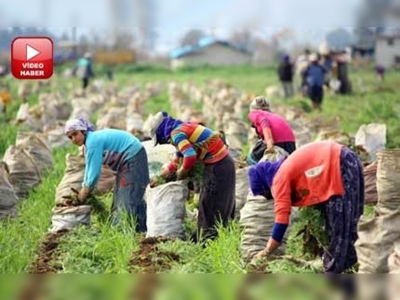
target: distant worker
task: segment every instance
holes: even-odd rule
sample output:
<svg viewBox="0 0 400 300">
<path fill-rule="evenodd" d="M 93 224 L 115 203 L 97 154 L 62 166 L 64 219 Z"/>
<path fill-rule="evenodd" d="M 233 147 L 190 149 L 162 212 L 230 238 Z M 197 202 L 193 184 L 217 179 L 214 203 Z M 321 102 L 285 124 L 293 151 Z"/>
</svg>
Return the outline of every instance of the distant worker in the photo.
<svg viewBox="0 0 400 300">
<path fill-rule="evenodd" d="M 79 77 L 82 81 L 82 87 L 85 91 L 89 83 L 90 78 L 95 76 L 94 75 L 92 67 L 92 62 L 91 57 L 92 57 L 91 53 L 87 52 L 86 52 L 83 57 L 78 59 L 77 63 L 73 71 L 73 75 Z"/>
<path fill-rule="evenodd" d="M 278 67 L 278 71 L 279 79 L 281 82 L 283 87 L 284 93 L 284 98 L 288 98 L 292 97 L 294 93 L 293 88 L 293 65 L 290 60 L 290 56 L 288 55 L 284 55 Z"/>
<path fill-rule="evenodd" d="M 352 90 L 351 82 L 350 82 L 348 74 L 348 68 L 349 58 L 346 51 L 342 51 L 342 53 L 341 54 L 337 56 L 337 76 L 340 83 L 339 92 L 341 94 L 350 94 Z"/>
<path fill-rule="evenodd" d="M 385 69 L 382 65 L 378 65 L 375 67 L 376 77 L 377 75 L 377 80 L 379 83 L 383 82 L 386 69 L 385 71 Z"/>
<path fill-rule="evenodd" d="M 314 109 L 321 109 L 321 105 L 323 100 L 323 91 L 324 79 L 326 71 L 324 67 L 319 64 L 319 60 L 317 54 L 311 54 L 309 58 L 310 62 L 309 66 L 305 70 L 303 74 L 303 78 L 304 78 L 307 85 L 308 93 L 309 98 L 311 99 L 312 103 Z"/>
<path fill-rule="evenodd" d="M 295 65 L 296 75 L 299 79 L 300 81 L 299 88 L 300 92 L 303 96 L 307 96 L 307 85 L 303 76 L 304 70 L 308 67 L 309 63 L 309 57 L 311 53 L 309 49 L 305 49 L 303 54 L 299 55 L 296 61 Z"/>
</svg>

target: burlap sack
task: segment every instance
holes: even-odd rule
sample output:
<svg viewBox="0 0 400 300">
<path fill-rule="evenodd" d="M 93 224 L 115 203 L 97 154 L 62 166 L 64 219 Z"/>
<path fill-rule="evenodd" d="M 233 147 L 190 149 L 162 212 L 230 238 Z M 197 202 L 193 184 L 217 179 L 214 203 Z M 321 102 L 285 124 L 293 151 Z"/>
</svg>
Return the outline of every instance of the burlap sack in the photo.
<svg viewBox="0 0 400 300">
<path fill-rule="evenodd" d="M 61 204 L 65 202 L 64 196 L 68 196 L 72 193 L 71 188 L 78 190 L 82 189 L 82 183 L 84 178 L 85 166 L 85 162 L 84 157 L 80 156 L 74 156 L 71 154 L 66 154 L 66 168 L 62 179 L 56 189 L 55 200 L 56 204 Z M 116 173 L 109 168 L 107 166 L 103 165 L 101 174 L 98 182 L 93 192 L 96 195 L 102 195 L 112 191 L 115 184 L 115 179 Z"/>
<path fill-rule="evenodd" d="M 69 230 L 74 228 L 79 225 L 83 225 L 90 226 L 92 206 L 88 205 L 80 205 L 82 206 L 70 207 L 57 207 L 53 209 L 52 225 L 49 231 L 53 233 L 62 230 Z"/>
<path fill-rule="evenodd" d="M 375 162 L 365 167 L 364 168 L 364 172 L 365 196 L 365 204 L 375 204 L 378 202 L 377 185 L 377 162 Z"/>
<path fill-rule="evenodd" d="M 392 274 L 400 274 L 400 240 L 395 246 L 393 250 L 393 251 L 389 257 L 388 262 L 389 273 Z"/>
<path fill-rule="evenodd" d="M 99 196 L 108 193 L 112 191 L 115 185 L 116 181 L 116 172 L 112 170 L 107 166 L 103 164 L 101 175 L 94 191 L 94 194 Z"/>
<path fill-rule="evenodd" d="M 359 266 L 359 274 L 365 274 L 388 273 L 388 257 L 392 252 L 394 245 L 394 243 L 400 240 L 400 210 L 394 210 L 391 214 L 379 215 L 372 219 L 361 217 L 358 227 L 358 239 L 355 244 Z"/>
<path fill-rule="evenodd" d="M 289 155 L 284 149 L 278 146 L 274 146 L 274 153 L 269 153 L 265 152 L 263 157 L 260 160 L 260 162 L 276 162 L 283 158 L 288 157 Z"/>
<path fill-rule="evenodd" d="M 236 203 L 235 208 L 235 217 L 236 219 L 240 219 L 240 212 L 241 210 L 244 206 L 246 202 L 247 196 L 249 192 L 249 184 L 248 173 L 249 167 L 245 167 L 247 168 L 240 168 L 236 170 L 236 176 L 235 195 L 235 199 Z"/>
<path fill-rule="evenodd" d="M 64 196 L 68 196 L 71 195 L 71 188 L 78 190 L 82 189 L 82 184 L 84 176 L 85 164 L 83 156 L 74 156 L 69 153 L 66 156 L 66 167 L 64 175 L 56 189 L 55 200 L 56 204 L 61 204 L 65 202 Z"/>
<path fill-rule="evenodd" d="M 377 168 L 377 184 L 378 202 L 377 207 L 381 214 L 390 213 L 395 211 L 400 208 L 400 195 L 399 191 L 400 181 L 400 149 L 395 149 L 393 150 L 386 150 L 377 152 L 377 159 L 378 163 Z"/>
<path fill-rule="evenodd" d="M 14 191 L 13 187 L 9 180 L 8 169 L 3 161 L 0 164 L 0 219 L 8 217 L 15 217 L 17 213 L 17 206 L 18 198 Z"/>
<path fill-rule="evenodd" d="M 146 190 L 145 197 L 147 208 L 147 237 L 156 237 L 160 236 L 165 237 L 169 237 L 185 239 L 184 224 L 184 220 L 186 213 L 185 201 L 187 200 L 189 192 L 187 181 L 178 181 L 174 182 L 171 182 L 152 188 L 149 185 Z"/>
<path fill-rule="evenodd" d="M 46 143 L 44 139 L 40 134 L 31 132 L 18 132 L 16 140 L 16 145 L 20 146 L 25 148 L 37 166 L 41 175 L 44 175 L 46 172 L 50 171 L 54 168 L 54 164 L 51 150 L 50 146 Z"/>
<path fill-rule="evenodd" d="M 241 250 L 243 259 L 249 261 L 260 251 L 264 249 L 266 246 L 271 233 L 275 218 L 274 209 L 274 200 L 268 200 L 262 196 L 254 196 L 250 191 L 248 194 L 246 203 L 240 212 L 240 219 L 239 223 L 243 229 L 241 244 Z M 274 253 L 274 256 L 279 256 L 284 254 L 285 252 L 287 237 L 290 229 L 290 225 L 287 230 L 280 246 Z M 291 218 L 291 223 L 293 221 L 294 214 Z"/>
<path fill-rule="evenodd" d="M 36 186 L 41 182 L 41 176 L 38 167 L 34 161 L 31 156 L 23 146 L 10 146 L 6 151 L 4 155 L 3 160 L 7 165 L 9 169 L 10 181 L 13 186 L 15 192 L 20 199 L 27 197 L 30 190 Z"/>
</svg>

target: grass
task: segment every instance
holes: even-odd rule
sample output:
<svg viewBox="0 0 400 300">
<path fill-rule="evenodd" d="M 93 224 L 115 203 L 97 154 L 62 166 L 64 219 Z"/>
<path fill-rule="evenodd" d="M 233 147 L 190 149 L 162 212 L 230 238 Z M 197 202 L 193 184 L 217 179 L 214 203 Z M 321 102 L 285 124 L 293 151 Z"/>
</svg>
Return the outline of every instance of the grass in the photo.
<svg viewBox="0 0 400 300">
<path fill-rule="evenodd" d="M 19 210 L 17 219 L 8 219 L 1 221 L 0 238 L 0 250 L 2 254 L 0 268 L 0 273 L 24 273 L 35 256 L 36 249 L 50 226 L 51 212 L 55 202 L 55 189 L 64 174 L 64 158 L 68 150 L 66 149 L 60 151 L 54 152 L 54 158 L 56 162 L 55 169 L 44 178 L 40 186 L 32 191 L 27 199 L 23 199 L 18 208 Z"/>
<path fill-rule="evenodd" d="M 383 86 L 375 83 L 372 69 L 350 70 L 350 77 L 353 81 L 354 93 L 348 96 L 343 96 L 327 93 L 324 100 L 322 112 L 309 112 L 309 116 L 320 116 L 330 119 L 334 116 L 339 116 L 342 130 L 354 134 L 361 124 L 375 122 L 385 122 L 388 128 L 388 144 L 389 148 L 400 147 L 400 107 L 399 88 L 400 73 L 388 72 Z M 24 273 L 35 258 L 39 244 L 43 240 L 50 225 L 51 211 L 54 205 L 55 189 L 62 178 L 65 166 L 64 162 L 66 153 L 77 149 L 71 148 L 54 150 L 55 170 L 44 178 L 40 186 L 31 192 L 29 197 L 19 204 L 19 216 L 15 219 L 2 221 L 0 231 L 0 250 L 2 254 L 0 261 L 0 273 Z M 130 273 L 128 262 L 133 252 L 138 250 L 140 240 L 144 237 L 134 233 L 128 226 L 112 227 L 94 217 L 92 228 L 81 227 L 62 237 L 54 263 L 62 266 L 62 273 Z M 200 86 L 205 86 L 209 80 L 219 78 L 240 90 L 253 94 L 264 94 L 265 87 L 279 84 L 274 66 L 262 67 L 242 67 L 185 69 L 174 73 L 162 66 L 145 66 L 125 65 L 116 71 L 115 80 L 121 88 L 129 84 L 138 84 L 143 87 L 147 82 L 162 82 L 166 84 L 171 81 L 182 83 L 190 81 Z M 185 241 L 171 241 L 157 245 L 164 251 L 169 251 L 179 254 L 180 261 L 170 261 L 171 269 L 165 272 L 178 274 L 199 273 L 212 273 L 216 274 L 227 273 L 244 274 L 248 271 L 240 256 L 240 244 L 241 232 L 237 223 L 233 222 L 229 228 L 219 228 L 219 238 L 213 241 L 209 241 L 205 247 Z M 145 108 L 147 115 L 162 110 L 172 113 L 166 88 L 160 95 L 151 98 L 146 104 Z M 279 260 L 269 264 L 269 271 L 276 273 L 299 273 L 316 272 L 311 268 L 302 268 L 289 261 Z M 3 128 L 0 137 L 0 158 L 7 147 L 15 143 L 15 138 L 19 128 L 9 121 Z M 21 101 L 17 96 L 19 81 L 8 78 L 13 101 L 8 108 L 8 120 L 14 118 Z M 297 96 L 292 100 L 271 99 L 272 103 L 285 104 L 310 109 L 309 100 Z M 60 78 L 58 84 L 52 88 L 69 92 L 68 81 Z M 194 227 L 194 221 L 186 222 L 185 226 L 188 234 Z M 28 98 L 29 104 L 36 104 L 39 95 L 33 95 Z M 112 197 L 108 195 L 102 200 L 109 205 Z M 103 77 L 98 65 L 98 79 Z M 366 215 L 371 214 L 372 209 L 366 208 Z M 79 82 L 73 78 L 73 85 L 78 86 Z"/>
</svg>

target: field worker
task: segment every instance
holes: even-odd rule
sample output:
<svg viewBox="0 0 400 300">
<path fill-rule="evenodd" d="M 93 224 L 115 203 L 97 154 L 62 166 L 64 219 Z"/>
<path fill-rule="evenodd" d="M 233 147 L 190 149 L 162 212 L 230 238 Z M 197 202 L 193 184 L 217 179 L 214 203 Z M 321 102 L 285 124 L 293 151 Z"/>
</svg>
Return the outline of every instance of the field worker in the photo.
<svg viewBox="0 0 400 300">
<path fill-rule="evenodd" d="M 289 98 L 293 96 L 294 94 L 293 83 L 294 67 L 290 60 L 290 56 L 286 54 L 282 57 L 281 63 L 280 61 L 278 68 L 278 73 L 279 79 L 281 82 L 284 92 L 284 96 L 285 98 Z"/>
<path fill-rule="evenodd" d="M 233 159 L 229 154 L 228 148 L 221 138 L 220 134 L 198 123 L 187 122 L 185 123 L 171 117 L 165 112 L 160 112 L 155 115 L 150 124 L 151 129 L 150 134 L 156 144 L 165 144 L 170 143 L 176 147 L 177 151 L 174 158 L 165 170 L 160 175 L 166 179 L 176 173 L 178 180 L 184 179 L 193 167 L 197 160 L 201 160 L 204 164 L 203 180 L 199 200 L 198 226 L 196 231 L 191 238 L 194 242 L 198 242 L 201 237 L 206 238 L 214 238 L 217 236 L 216 225 L 219 224 L 226 226 L 230 220 L 234 218 L 235 202 L 235 167 Z"/>
<path fill-rule="evenodd" d="M 284 118 L 277 114 L 272 113 L 270 110 L 270 104 L 268 100 L 262 96 L 258 96 L 251 102 L 250 106 L 249 119 L 255 129 L 260 140 L 249 155 L 248 160 L 248 164 L 256 164 L 263 156 L 265 151 L 273 153 L 274 151 L 274 146 L 278 146 L 284 149 L 287 153 L 291 154 L 296 148 L 294 132 L 288 122 Z"/>
<path fill-rule="evenodd" d="M 312 53 L 309 59 L 310 62 L 308 67 L 304 71 L 303 75 L 307 84 L 308 88 L 308 95 L 312 103 L 314 109 L 321 109 L 321 105 L 323 100 L 323 88 L 326 70 L 323 66 L 319 64 L 318 54 Z"/>
<path fill-rule="evenodd" d="M 87 87 L 89 83 L 90 78 L 95 76 L 94 75 L 92 67 L 91 54 L 92 53 L 86 52 L 83 57 L 78 59 L 77 63 L 73 70 L 73 74 L 82 80 L 82 87 L 84 91 Z"/>
<path fill-rule="evenodd" d="M 364 202 L 364 188 L 363 167 L 357 155 L 348 148 L 338 143 L 331 141 L 321 141 L 307 144 L 297 150 L 287 158 L 274 163 L 266 162 L 261 162 L 249 170 L 250 187 L 254 195 L 272 195 L 275 202 L 275 221 L 271 235 L 265 249 L 258 253 L 255 258 L 267 257 L 277 249 L 281 242 L 288 225 L 291 207 L 315 206 L 322 210 L 323 214 L 326 218 L 326 228 L 329 239 L 329 245 L 322 256 L 325 273 L 341 273 L 355 264 L 357 260 L 354 244 L 357 238 L 357 224 L 363 212 Z"/>
<path fill-rule="evenodd" d="M 146 205 L 144 199 L 144 193 L 149 181 L 148 161 L 146 152 L 140 141 L 133 135 L 125 131 L 114 129 L 105 129 L 94 131 L 94 126 L 88 122 L 85 118 L 80 118 L 67 121 L 65 128 L 65 132 L 69 139 L 77 146 L 84 146 L 85 162 L 85 170 L 84 179 L 78 197 L 80 201 L 84 201 L 95 187 L 101 174 L 102 164 L 107 165 L 113 170 L 117 172 L 113 195 L 113 201 L 111 211 L 111 221 L 114 225 L 118 223 L 120 212 L 124 210 L 128 213 L 129 220 L 136 219 L 136 230 L 139 232 L 146 232 Z"/>
</svg>

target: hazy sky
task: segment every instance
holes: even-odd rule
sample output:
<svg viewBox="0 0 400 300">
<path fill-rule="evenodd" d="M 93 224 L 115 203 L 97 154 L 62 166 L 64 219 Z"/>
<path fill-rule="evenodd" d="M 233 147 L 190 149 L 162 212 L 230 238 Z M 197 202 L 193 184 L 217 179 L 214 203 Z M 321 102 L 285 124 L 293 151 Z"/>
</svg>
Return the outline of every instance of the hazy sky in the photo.
<svg viewBox="0 0 400 300">
<path fill-rule="evenodd" d="M 53 27 L 54 31 L 60 32 L 65 31 L 67 27 L 82 27 L 77 32 L 89 32 L 88 28 L 111 28 L 113 21 L 111 10 L 112 4 L 121 3 L 117 16 L 118 26 L 126 27 L 140 26 L 140 19 L 147 18 L 156 29 L 159 37 L 158 44 L 159 49 L 174 47 L 185 32 L 192 28 L 198 28 L 208 32 L 212 31 L 220 38 L 228 37 L 232 30 L 236 28 L 251 28 L 253 33 L 262 37 L 266 37 L 283 28 L 289 28 L 295 31 L 297 37 L 301 40 L 312 41 L 322 38 L 326 32 L 338 27 L 351 27 L 355 25 L 357 11 L 364 0 L 201 0 L 117 0 L 60 0 L 0 0 L 0 26 L 34 26 Z M 135 2 L 147 5 L 153 4 L 148 10 L 152 13 L 147 16 L 136 8 Z"/>
</svg>

